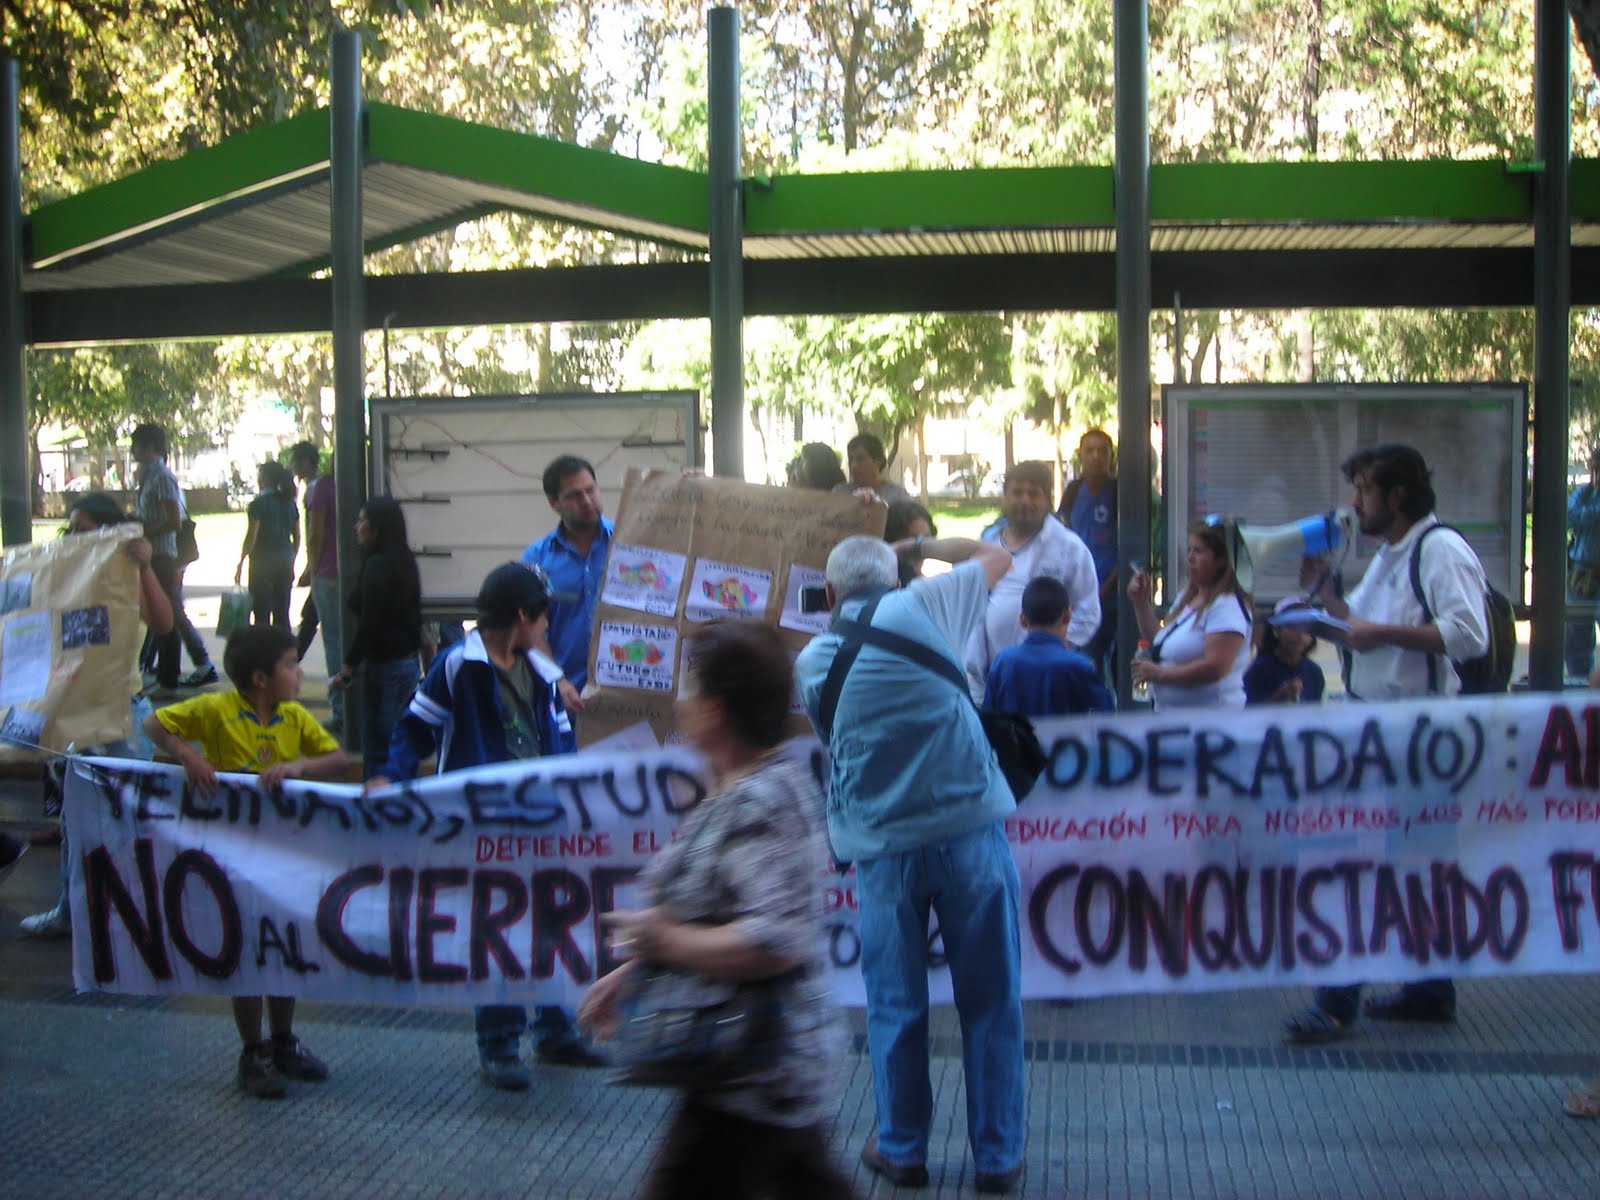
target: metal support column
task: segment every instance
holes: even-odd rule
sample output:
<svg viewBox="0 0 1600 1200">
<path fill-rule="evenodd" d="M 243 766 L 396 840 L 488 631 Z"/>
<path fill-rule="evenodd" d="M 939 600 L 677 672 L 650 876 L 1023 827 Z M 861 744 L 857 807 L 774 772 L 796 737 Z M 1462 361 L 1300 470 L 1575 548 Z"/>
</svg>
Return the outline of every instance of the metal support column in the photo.
<svg viewBox="0 0 1600 1200">
<path fill-rule="evenodd" d="M 1562 683 L 1565 592 L 1566 476 L 1569 439 L 1570 275 L 1570 55 L 1566 0 L 1537 0 L 1535 40 L 1535 144 L 1542 171 L 1536 176 L 1534 214 L 1535 334 L 1533 436 L 1532 631 L 1529 660 L 1529 684 L 1536 689 L 1559 689 Z"/>
<path fill-rule="evenodd" d="M 334 455 L 339 593 L 347 597 L 355 588 L 359 573 L 359 551 L 353 524 L 366 495 L 366 411 L 364 355 L 365 303 L 362 179 L 364 152 L 364 117 L 361 87 L 361 45 L 358 33 L 340 28 L 331 38 L 330 175 L 331 192 L 332 328 L 335 412 L 334 427 Z M 345 745 L 361 750 L 356 695 L 347 696 Z"/>
<path fill-rule="evenodd" d="M 712 7 L 708 13 L 709 47 L 708 145 L 710 274 L 711 412 L 714 475 L 744 479 L 743 428 L 744 410 L 742 341 L 743 289 L 741 156 L 742 152 L 739 87 L 738 15 L 733 7 Z"/>
<path fill-rule="evenodd" d="M 1151 277 L 1148 103 L 1148 0 L 1114 0 L 1116 273 L 1118 393 L 1118 563 L 1150 562 L 1151 431 L 1151 380 L 1149 336 Z M 1125 568 L 1118 577 L 1117 686 L 1119 708 L 1131 705 L 1131 678 L 1128 671 L 1140 636 L 1124 591 L 1130 574 Z"/>
<path fill-rule="evenodd" d="M 32 482 L 28 458 L 29 447 L 25 375 L 24 296 L 22 291 L 23 221 L 21 202 L 19 73 L 17 61 L 0 62 L 0 122 L 4 122 L 0 140 L 0 544 L 9 545 L 31 542 Z"/>
</svg>

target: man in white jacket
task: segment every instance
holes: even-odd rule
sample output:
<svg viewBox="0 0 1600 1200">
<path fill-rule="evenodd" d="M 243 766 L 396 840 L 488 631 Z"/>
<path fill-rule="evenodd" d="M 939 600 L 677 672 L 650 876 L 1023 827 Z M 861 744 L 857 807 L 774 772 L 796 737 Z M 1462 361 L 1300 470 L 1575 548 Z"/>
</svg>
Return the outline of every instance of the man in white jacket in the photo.
<svg viewBox="0 0 1600 1200">
<path fill-rule="evenodd" d="M 1091 552 L 1081 538 L 1053 516 L 1052 470 L 1046 463 L 1034 461 L 1015 464 L 1006 475 L 1002 500 L 1002 518 L 982 532 L 982 540 L 1000 545 L 1013 557 L 1011 568 L 990 593 L 986 617 L 968 641 L 965 665 L 973 697 L 981 705 L 990 663 L 999 651 L 1022 640 L 1026 633 L 1020 622 L 1022 592 L 1032 579 L 1041 576 L 1055 577 L 1065 585 L 1071 600 L 1071 618 L 1067 631 L 1068 644 L 1078 650 L 1087 645 L 1100 625 L 1102 613 L 1096 569 Z"/>
</svg>

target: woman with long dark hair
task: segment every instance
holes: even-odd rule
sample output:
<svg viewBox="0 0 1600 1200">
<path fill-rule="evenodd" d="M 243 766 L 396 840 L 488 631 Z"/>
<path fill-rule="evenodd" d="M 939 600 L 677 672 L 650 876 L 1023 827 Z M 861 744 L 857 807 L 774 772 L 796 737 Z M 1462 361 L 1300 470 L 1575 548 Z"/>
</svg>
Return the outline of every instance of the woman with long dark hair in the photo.
<svg viewBox="0 0 1600 1200">
<path fill-rule="evenodd" d="M 1132 663 L 1133 680 L 1150 683 L 1156 709 L 1207 706 L 1244 708 L 1245 702 L 1243 682 L 1253 621 L 1252 599 L 1239 583 L 1234 570 L 1234 548 L 1228 542 L 1238 534 L 1231 522 L 1210 517 L 1192 522 L 1188 530 L 1187 585 L 1162 624 L 1152 609 L 1148 571 L 1136 571 L 1127 591 L 1142 638 L 1151 642 L 1151 657 Z"/>
<path fill-rule="evenodd" d="M 355 619 L 355 635 L 347 641 L 342 669 L 330 682 L 330 688 L 345 688 L 359 677 L 364 777 L 369 778 L 382 766 L 393 728 L 409 703 L 418 683 L 421 639 L 420 577 L 414 556 L 409 546 L 403 510 L 391 497 L 370 497 L 360 510 L 355 528 L 362 555 L 359 581 L 348 602 Z"/>
<path fill-rule="evenodd" d="M 296 505 L 294 479 L 282 464 L 269 460 L 261 464 L 257 475 L 260 492 L 247 508 L 248 525 L 235 575 L 235 584 L 239 584 L 247 558 L 249 563 L 249 584 L 253 624 L 289 628 L 290 594 L 294 577 L 294 564 L 299 548 L 299 513 Z"/>
</svg>

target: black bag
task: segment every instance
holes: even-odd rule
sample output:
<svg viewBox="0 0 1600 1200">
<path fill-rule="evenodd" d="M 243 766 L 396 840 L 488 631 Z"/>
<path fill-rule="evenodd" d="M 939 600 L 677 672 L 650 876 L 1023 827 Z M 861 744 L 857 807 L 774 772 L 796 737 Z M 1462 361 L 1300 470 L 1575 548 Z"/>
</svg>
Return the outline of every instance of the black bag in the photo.
<svg viewBox="0 0 1600 1200">
<path fill-rule="evenodd" d="M 654 966 L 643 975 L 622 1004 L 623 1020 L 610 1048 L 616 1082 L 628 1085 L 670 1087 L 691 1091 L 716 1091 L 736 1086 L 775 1064 L 780 1056 L 779 988 L 791 976 L 740 984 L 724 984 L 702 976 Z"/>
<path fill-rule="evenodd" d="M 881 596 L 868 603 L 857 620 L 837 619 L 830 630 L 845 640 L 830 669 L 819 702 L 820 733 L 830 741 L 837 704 L 846 677 L 862 645 L 869 644 L 906 658 L 949 682 L 972 702 L 966 681 L 959 667 L 926 645 L 869 624 Z M 1028 718 L 1015 713 L 978 710 L 980 721 L 998 766 L 1018 803 L 1030 792 L 1049 760 Z"/>
<path fill-rule="evenodd" d="M 1484 655 L 1453 662 L 1464 695 L 1502 693 L 1508 691 L 1516 652 L 1515 614 L 1511 601 L 1486 581 L 1484 599 L 1489 647 Z M 1423 624 L 1431 623 L 1434 617 L 1422 588 L 1420 566 L 1422 543 L 1436 530 L 1448 530 L 1465 539 L 1453 526 L 1438 523 L 1423 530 L 1414 544 L 1410 559 L 1410 582 L 1414 593 L 1423 610 Z M 1435 656 L 1427 655 L 1429 692 L 1439 692 Z"/>
<path fill-rule="evenodd" d="M 176 558 L 179 566 L 186 566 L 198 560 L 199 554 L 197 542 L 195 521 L 185 513 L 182 517 L 180 525 L 175 534 Z"/>
</svg>

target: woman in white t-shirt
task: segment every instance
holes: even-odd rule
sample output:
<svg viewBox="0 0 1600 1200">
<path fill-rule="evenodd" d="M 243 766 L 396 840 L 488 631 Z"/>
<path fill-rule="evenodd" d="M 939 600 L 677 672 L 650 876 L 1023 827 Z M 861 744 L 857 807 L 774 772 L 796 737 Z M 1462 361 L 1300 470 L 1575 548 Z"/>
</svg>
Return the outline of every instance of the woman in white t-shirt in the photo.
<svg viewBox="0 0 1600 1200">
<path fill-rule="evenodd" d="M 1131 580 L 1127 593 L 1140 629 L 1140 638 L 1151 642 L 1151 658 L 1132 662 L 1133 679 L 1148 681 L 1157 710 L 1205 706 L 1244 708 L 1243 676 L 1248 664 L 1248 648 L 1252 622 L 1250 597 L 1238 584 L 1226 539 L 1232 527 L 1214 517 L 1192 523 L 1188 529 L 1187 586 L 1162 626 L 1151 607 L 1149 574 L 1141 569 Z"/>
</svg>

